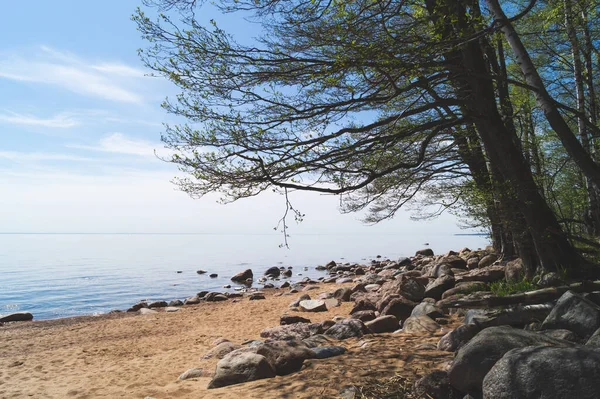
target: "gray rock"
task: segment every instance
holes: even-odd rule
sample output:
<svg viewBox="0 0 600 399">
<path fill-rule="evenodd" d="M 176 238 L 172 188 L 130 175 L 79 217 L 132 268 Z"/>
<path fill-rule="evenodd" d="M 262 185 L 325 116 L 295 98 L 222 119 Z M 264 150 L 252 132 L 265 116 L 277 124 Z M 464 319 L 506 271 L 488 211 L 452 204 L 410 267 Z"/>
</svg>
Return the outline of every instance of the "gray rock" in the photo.
<svg viewBox="0 0 600 399">
<path fill-rule="evenodd" d="M 440 330 L 441 326 L 433 320 L 427 316 L 411 316 L 403 322 L 402 331 L 406 333 L 417 334 L 432 334 Z"/>
<path fill-rule="evenodd" d="M 520 306 L 514 309 L 494 311 L 481 309 L 475 310 L 469 310 L 465 318 L 465 324 L 476 324 L 482 328 L 506 325 L 516 327 L 522 327 L 535 322 L 542 322 L 550 313 L 553 307 L 551 304 L 538 304 L 534 305 L 528 305 Z"/>
<path fill-rule="evenodd" d="M 173 307 L 183 306 L 184 304 L 181 300 L 177 299 L 173 300 L 171 300 L 168 305 L 168 306 Z"/>
<path fill-rule="evenodd" d="M 320 289 L 321 287 L 317 285 L 306 285 L 302 290 L 303 292 L 307 292 L 311 290 L 313 290 Z"/>
<path fill-rule="evenodd" d="M 177 312 L 180 310 L 178 307 L 173 307 L 169 306 L 165 308 L 164 307 L 164 311 L 168 313 L 172 313 Z"/>
<path fill-rule="evenodd" d="M 591 399 L 600 398 L 600 349 L 593 349 L 581 347 L 571 348 L 537 347 L 528 347 L 510 350 L 492 367 L 483 380 L 483 399 L 545 399 L 564 398 Z"/>
<path fill-rule="evenodd" d="M 254 353 L 238 353 L 232 356 L 233 353 L 228 355 L 217 363 L 215 375 L 208 385 L 208 389 L 217 388 L 267 378 L 271 378 L 276 376 L 276 372 L 274 368 L 264 356 Z"/>
<path fill-rule="evenodd" d="M 332 338 L 325 335 L 319 334 L 318 334 L 305 339 L 303 339 L 304 344 L 308 347 L 313 349 L 320 346 L 331 346 L 336 340 Z"/>
<path fill-rule="evenodd" d="M 218 274 L 217 273 L 213 273 L 208 276 L 211 278 L 217 278 L 218 276 Z"/>
<path fill-rule="evenodd" d="M 323 300 L 327 308 L 328 309 L 330 309 L 341 306 L 340 305 L 340 301 L 338 299 L 332 298 L 328 298 Z"/>
<path fill-rule="evenodd" d="M 338 356 L 343 354 L 346 352 L 346 348 L 341 346 L 322 346 L 311 349 L 314 353 L 314 358 L 319 359 L 323 359 Z"/>
<path fill-rule="evenodd" d="M 397 260 L 397 264 L 400 266 L 406 266 L 411 264 L 412 263 L 410 258 L 406 257 L 401 257 Z"/>
<path fill-rule="evenodd" d="M 264 295 L 265 294 L 259 293 L 254 293 L 249 295 L 249 300 L 264 300 L 266 299 Z"/>
<path fill-rule="evenodd" d="M 350 301 L 350 297 L 352 293 L 351 289 L 344 287 L 343 288 L 339 288 L 333 293 L 333 297 L 337 299 L 342 302 L 348 302 Z"/>
<path fill-rule="evenodd" d="M 280 325 L 286 325 L 298 323 L 311 323 L 311 321 L 310 320 L 299 316 L 291 315 L 282 315 L 280 318 Z"/>
<path fill-rule="evenodd" d="M 159 313 L 157 311 L 152 309 L 146 308 L 142 308 L 138 310 L 139 314 L 144 315 Z"/>
<path fill-rule="evenodd" d="M 4 316 L 0 317 L 0 322 L 14 322 L 25 321 L 29 321 L 33 319 L 33 315 L 31 313 L 27 312 L 16 312 L 18 313 L 14 313 Z"/>
<path fill-rule="evenodd" d="M 568 291 L 562 295 L 555 306 L 542 324 L 542 330 L 549 329 L 566 329 L 572 331 L 582 338 L 586 340 L 600 327 L 600 307 L 591 301 L 571 291 Z"/>
<path fill-rule="evenodd" d="M 588 346 L 593 347 L 600 348 L 600 327 L 599 329 L 595 331 L 592 335 L 587 341 L 585 345 Z M 567 330 L 554 330 L 557 331 L 569 331 Z"/>
<path fill-rule="evenodd" d="M 275 278 L 280 276 L 281 272 L 281 270 L 277 267 L 271 267 L 265 271 L 264 275 L 267 276 Z"/>
<path fill-rule="evenodd" d="M 550 272 L 541 276 L 540 281 L 539 279 L 538 285 L 542 287 L 555 287 L 559 286 L 563 284 L 562 280 L 558 274 L 554 272 Z"/>
<path fill-rule="evenodd" d="M 202 299 L 197 296 L 193 296 L 195 297 L 186 298 L 184 301 L 184 305 L 192 305 L 200 303 L 201 300 Z"/>
<path fill-rule="evenodd" d="M 472 282 L 464 282 L 458 283 L 455 287 L 445 291 L 442 295 L 442 300 L 450 296 L 460 294 L 468 294 L 476 292 L 485 291 L 489 289 L 489 286 L 483 282 L 474 281 Z"/>
<path fill-rule="evenodd" d="M 465 345 L 480 331 L 479 327 L 473 324 L 469 324 L 467 325 L 462 325 L 451 331 L 442 337 L 438 343 L 437 349 L 442 351 L 455 352 L 457 351 Z"/>
<path fill-rule="evenodd" d="M 363 311 L 358 311 L 351 315 L 351 318 L 359 319 L 360 320 L 364 323 L 373 320 L 377 317 L 376 312 L 372 310 L 365 310 Z"/>
<path fill-rule="evenodd" d="M 359 299 L 361 300 L 356 301 L 354 306 L 353 307 L 350 312 L 350 314 L 353 314 L 360 311 L 367 310 L 371 310 L 375 311 L 376 309 L 375 305 L 369 301 L 363 299 Z"/>
<path fill-rule="evenodd" d="M 289 308 L 298 307 L 301 301 L 308 300 L 312 299 L 311 298 L 310 295 L 306 294 L 302 294 L 299 298 L 291 303 L 290 302 Z"/>
<path fill-rule="evenodd" d="M 453 276 L 454 274 L 451 269 L 452 269 L 450 265 L 451 264 L 443 263 L 438 263 L 431 269 L 430 274 L 431 277 L 436 278 L 440 277 L 444 275 L 449 275 Z"/>
<path fill-rule="evenodd" d="M 356 337 L 358 338 L 362 337 L 366 333 L 368 333 L 368 330 L 364 324 L 360 320 L 354 319 L 345 319 L 329 328 L 325 333 L 325 335 L 333 337 L 340 340 Z"/>
<path fill-rule="evenodd" d="M 314 352 L 305 345 L 301 340 L 295 339 L 290 339 L 286 340 L 277 340 L 273 341 L 269 340 L 260 345 L 256 346 L 256 353 L 265 357 L 274 368 L 277 375 L 287 375 L 300 370 L 304 361 L 314 357 Z"/>
<path fill-rule="evenodd" d="M 485 376 L 497 361 L 509 351 L 516 348 L 522 348 L 528 346 L 558 346 L 571 347 L 572 343 L 545 336 L 534 332 L 504 326 L 486 328 L 476 335 L 464 346 L 460 348 L 449 371 L 450 384 L 462 392 L 472 394 L 477 397 L 481 392 L 482 383 Z"/>
<path fill-rule="evenodd" d="M 177 378 L 180 380 L 187 380 L 187 379 L 204 377 L 208 376 L 208 373 L 206 372 L 201 368 L 191 368 L 193 369 L 189 369 L 183 373 Z"/>
<path fill-rule="evenodd" d="M 416 256 L 420 255 L 428 257 L 434 256 L 434 253 L 432 249 L 430 248 L 426 248 L 424 249 L 423 249 L 416 251 L 415 256 Z"/>
<path fill-rule="evenodd" d="M 434 305 L 427 302 L 423 302 L 415 306 L 411 312 L 411 316 L 419 316 L 424 315 L 434 319 L 443 317 L 444 315 L 441 309 Z"/>
<path fill-rule="evenodd" d="M 295 323 L 293 324 L 277 326 L 269 328 L 264 329 L 260 334 L 261 338 L 282 339 L 287 339 L 290 337 L 296 338 L 303 339 L 307 338 L 311 336 L 311 332 L 309 328 L 309 324 L 305 323 Z"/>
<path fill-rule="evenodd" d="M 564 329 L 551 329 L 547 330 L 539 331 L 539 333 L 553 338 L 558 339 L 569 341 L 575 343 L 579 343 L 581 340 L 576 334 L 571 331 Z"/>
<path fill-rule="evenodd" d="M 200 269 L 201 270 L 197 270 L 196 273 L 199 274 L 203 274 L 207 273 L 207 271 Z"/>
<path fill-rule="evenodd" d="M 415 303 L 404 298 L 403 297 L 391 299 L 390 301 L 381 313 L 381 315 L 392 315 L 396 317 L 399 321 L 403 321 L 410 317 L 412 311 L 416 305 Z"/>
<path fill-rule="evenodd" d="M 370 321 L 365 323 L 365 326 L 373 333 L 381 333 L 394 332 L 400 328 L 399 321 L 395 316 L 391 315 L 385 315 L 387 316 L 382 316 Z"/>
<path fill-rule="evenodd" d="M 205 301 L 210 302 L 217 302 L 224 301 L 228 300 L 228 297 L 221 293 L 213 292 L 209 292 L 204 298 Z"/>
<path fill-rule="evenodd" d="M 505 279 L 505 266 L 499 265 L 495 266 L 490 266 L 483 268 L 476 269 L 460 275 L 455 276 L 457 282 L 469 282 L 476 281 L 489 283 Z"/>
<path fill-rule="evenodd" d="M 505 269 L 505 277 L 507 281 L 515 281 L 520 280 L 524 277 L 525 273 L 524 265 L 523 265 L 522 259 L 518 258 L 511 261 L 506 264 Z"/>
<path fill-rule="evenodd" d="M 402 296 L 414 302 L 418 302 L 422 300 L 425 296 L 425 286 L 419 282 L 414 278 L 405 278 L 400 281 L 397 293 Z"/>
<path fill-rule="evenodd" d="M 448 290 L 454 287 L 455 283 L 455 277 L 448 275 L 444 275 L 437 278 L 432 282 L 427 285 L 424 295 L 426 297 L 433 298 L 437 300 L 441 299 L 443 293 Z"/>
<path fill-rule="evenodd" d="M 478 266 L 480 268 L 484 268 L 492 265 L 498 258 L 498 256 L 494 254 L 490 254 L 490 255 L 485 256 L 479 261 Z"/>
<path fill-rule="evenodd" d="M 223 342 L 219 344 L 207 352 L 203 357 L 203 359 L 209 359 L 213 358 L 222 359 L 228 354 L 236 350 L 241 348 L 241 346 L 227 341 L 228 342 Z"/>
<path fill-rule="evenodd" d="M 127 308 L 127 312 L 134 312 L 138 311 L 143 308 L 148 308 L 148 303 L 144 301 L 142 301 L 135 304 L 128 309 Z"/>
<path fill-rule="evenodd" d="M 458 269 L 466 269 L 467 265 L 466 261 L 462 258 L 456 255 L 447 255 L 441 259 L 441 262 L 444 263 L 449 264 L 451 268 Z"/>
<path fill-rule="evenodd" d="M 233 281 L 244 282 L 249 279 L 253 279 L 253 273 L 251 269 L 247 269 L 243 271 L 242 271 L 231 277 L 232 282 Z"/>
<path fill-rule="evenodd" d="M 415 392 L 422 397 L 441 399 L 462 399 L 463 395 L 450 385 L 447 371 L 441 370 L 434 370 L 415 382 Z"/>
<path fill-rule="evenodd" d="M 148 306 L 148 308 L 158 308 L 167 307 L 168 305 L 169 304 L 165 301 L 153 301 L 155 302 L 151 302 Z"/>
<path fill-rule="evenodd" d="M 304 300 L 299 303 L 299 305 L 300 309 L 306 312 L 320 312 L 327 311 L 327 307 L 324 301 L 322 300 Z"/>
</svg>

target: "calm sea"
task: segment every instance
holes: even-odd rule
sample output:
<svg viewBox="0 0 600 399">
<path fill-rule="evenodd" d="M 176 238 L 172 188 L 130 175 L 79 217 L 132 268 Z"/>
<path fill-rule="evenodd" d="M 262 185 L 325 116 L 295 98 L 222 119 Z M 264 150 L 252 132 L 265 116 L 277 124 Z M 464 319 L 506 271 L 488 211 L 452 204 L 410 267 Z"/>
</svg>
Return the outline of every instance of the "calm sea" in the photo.
<svg viewBox="0 0 600 399">
<path fill-rule="evenodd" d="M 427 241 L 437 254 L 467 246 L 473 248 L 484 247 L 488 241 L 484 236 L 426 235 L 294 235 L 290 240 L 290 249 L 278 248 L 282 240 L 282 235 L 136 234 L 0 234 L 0 314 L 22 311 L 32 312 L 37 320 L 82 315 L 100 314 L 115 309 L 124 309 L 143 299 L 158 300 L 184 299 L 202 290 L 223 290 L 223 285 L 230 284 L 229 278 L 237 272 L 251 267 L 256 277 L 272 266 L 292 266 L 294 274 L 291 280 L 299 280 L 306 276 L 315 277 L 324 275 L 314 267 L 332 261 L 366 262 L 378 255 L 391 259 L 411 255 Z M 218 278 L 196 274 L 197 269 L 219 274 Z"/>
</svg>

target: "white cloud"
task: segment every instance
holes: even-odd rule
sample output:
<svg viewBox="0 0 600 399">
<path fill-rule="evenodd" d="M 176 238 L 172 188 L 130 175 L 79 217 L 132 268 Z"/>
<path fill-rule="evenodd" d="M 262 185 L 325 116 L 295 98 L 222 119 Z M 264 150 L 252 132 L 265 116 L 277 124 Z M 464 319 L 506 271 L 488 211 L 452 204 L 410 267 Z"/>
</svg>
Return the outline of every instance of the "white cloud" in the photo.
<svg viewBox="0 0 600 399">
<path fill-rule="evenodd" d="M 140 81 L 145 77 L 143 71 L 137 69 L 121 63 L 95 63 L 84 60 L 74 55 L 57 51 L 48 47 L 41 47 L 42 52 L 26 56 L 11 54 L 3 54 L 4 61 L 0 61 L 0 78 L 28 82 L 33 82 L 54 85 L 76 93 L 118 102 L 135 103 L 143 103 L 143 97 L 136 88 L 136 81 Z"/>
<path fill-rule="evenodd" d="M 51 128 L 71 128 L 80 125 L 80 122 L 73 115 L 65 113 L 58 114 L 50 118 L 42 118 L 35 116 L 9 112 L 8 111 L 0 115 L 0 122 L 4 122 L 17 125 L 37 126 Z"/>
<path fill-rule="evenodd" d="M 99 141 L 97 145 L 88 145 L 70 144 L 66 147 L 92 151 L 96 151 L 134 155 L 141 156 L 154 156 L 155 150 L 161 147 L 159 143 L 154 143 L 144 140 L 130 138 L 121 133 L 113 133 Z"/>
</svg>

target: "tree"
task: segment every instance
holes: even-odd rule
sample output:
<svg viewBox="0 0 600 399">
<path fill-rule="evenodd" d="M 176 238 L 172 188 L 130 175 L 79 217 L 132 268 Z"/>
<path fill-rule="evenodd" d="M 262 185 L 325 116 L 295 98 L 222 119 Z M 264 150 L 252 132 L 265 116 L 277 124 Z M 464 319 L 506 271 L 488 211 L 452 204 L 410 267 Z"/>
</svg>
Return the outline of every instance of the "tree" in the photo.
<svg viewBox="0 0 600 399">
<path fill-rule="evenodd" d="M 531 273 L 538 267 L 551 270 L 576 266 L 581 261 L 535 183 L 512 122 L 501 115 L 508 111 L 506 78 L 493 73 L 488 36 L 491 32 L 476 1 L 313 0 L 234 0 L 221 2 L 222 10 L 250 12 L 264 29 L 255 43 L 241 44 L 214 24 L 209 28 L 199 25 L 194 17 L 195 1 L 147 0 L 167 12 L 176 5 L 185 16 L 179 23 L 163 13 L 156 22 L 140 11 L 134 17 L 141 32 L 153 45 L 140 53 L 148 66 L 175 82 L 182 90 L 176 101 L 163 104 L 168 111 L 185 117 L 195 125 L 168 126 L 162 140 L 176 153 L 171 160 L 191 176 L 178 181 L 182 189 L 195 196 L 218 190 L 227 201 L 252 196 L 273 187 L 285 190 L 307 190 L 344 196 L 355 209 L 370 205 L 391 215 L 425 188 L 439 186 L 441 181 L 456 186 L 473 180 L 479 189 L 493 192 L 486 204 L 489 219 L 515 236 L 514 241 L 528 243 L 515 250 L 526 259 Z M 510 25 L 510 19 L 496 17 L 501 30 Z"/>
</svg>

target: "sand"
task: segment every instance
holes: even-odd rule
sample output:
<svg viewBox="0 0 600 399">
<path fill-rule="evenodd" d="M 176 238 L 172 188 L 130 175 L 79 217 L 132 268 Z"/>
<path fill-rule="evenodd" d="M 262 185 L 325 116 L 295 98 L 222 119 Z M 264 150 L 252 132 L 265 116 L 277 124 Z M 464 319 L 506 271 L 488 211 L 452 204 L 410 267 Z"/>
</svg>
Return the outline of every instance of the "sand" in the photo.
<svg viewBox="0 0 600 399">
<path fill-rule="evenodd" d="M 217 360 L 202 360 L 203 355 L 211 348 L 213 340 L 223 337 L 237 343 L 250 339 L 259 339 L 263 328 L 279 325 L 279 316 L 289 311 L 287 305 L 301 294 L 276 297 L 270 292 L 265 300 L 250 301 L 245 297 L 239 303 L 226 302 L 210 303 L 181 307 L 179 312 L 143 315 L 133 314 L 120 314 L 7 324 L 0 327 L 0 398 L 144 398 L 148 396 L 155 398 L 314 398 L 337 397 L 343 387 L 364 382 L 371 378 L 391 377 L 397 373 L 407 377 L 418 377 L 428 370 L 445 367 L 454 354 L 436 351 L 434 347 L 443 332 L 430 336 L 412 336 L 405 334 L 388 334 L 368 335 L 362 338 L 340 341 L 349 351 L 344 355 L 328 359 L 306 361 L 301 371 L 291 375 L 210 390 L 206 389 Z M 323 313 L 300 313 L 315 322 L 350 313 L 352 303 L 344 303 L 339 307 Z M 206 371 L 207 377 L 179 381 L 178 376 L 188 369 L 198 367 Z M 338 287 L 323 285 L 321 290 L 310 291 L 311 297 Z"/>
</svg>

